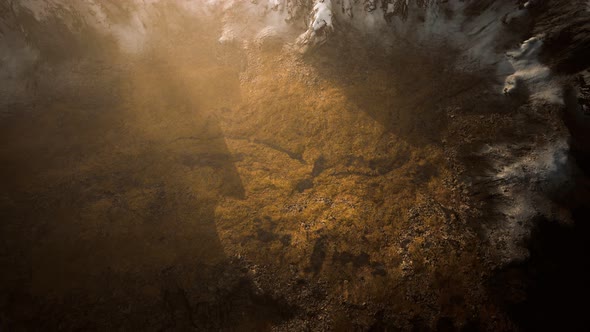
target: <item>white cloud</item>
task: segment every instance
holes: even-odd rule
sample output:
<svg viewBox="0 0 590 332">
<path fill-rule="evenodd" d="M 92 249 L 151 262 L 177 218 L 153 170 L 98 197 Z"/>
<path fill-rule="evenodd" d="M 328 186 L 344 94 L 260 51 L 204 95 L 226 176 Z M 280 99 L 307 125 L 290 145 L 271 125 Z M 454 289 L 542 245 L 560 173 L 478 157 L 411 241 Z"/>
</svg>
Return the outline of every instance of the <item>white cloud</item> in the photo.
<svg viewBox="0 0 590 332">
<path fill-rule="evenodd" d="M 530 92 L 532 99 L 545 101 L 556 104 L 562 104 L 563 100 L 562 91 L 560 87 L 554 84 L 551 80 L 551 76 L 550 69 L 539 62 L 538 57 L 543 45 L 542 36 L 535 36 L 523 42 L 519 49 L 507 53 L 508 58 L 515 72 L 506 78 L 503 91 L 507 94 L 511 94 L 526 87 Z"/>
</svg>

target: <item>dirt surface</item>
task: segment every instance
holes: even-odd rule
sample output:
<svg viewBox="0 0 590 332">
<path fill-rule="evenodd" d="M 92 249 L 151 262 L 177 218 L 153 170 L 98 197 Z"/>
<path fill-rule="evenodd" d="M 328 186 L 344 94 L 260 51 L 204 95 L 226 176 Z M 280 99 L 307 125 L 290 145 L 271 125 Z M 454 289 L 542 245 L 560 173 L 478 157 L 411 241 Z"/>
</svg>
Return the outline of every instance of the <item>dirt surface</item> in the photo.
<svg viewBox="0 0 590 332">
<path fill-rule="evenodd" d="M 488 151 L 490 146 L 517 144 L 523 157 L 535 146 L 556 144 L 566 133 L 558 106 L 537 107 L 518 97 L 508 98 L 498 93 L 497 79 L 488 72 L 458 71 L 452 50 L 433 58 L 427 51 L 384 51 L 359 38 L 337 39 L 314 53 L 302 56 L 290 44 L 267 48 L 251 42 L 242 46 L 218 44 L 219 23 L 184 21 L 153 36 L 155 47 L 134 58 L 111 50 L 107 41 L 102 51 L 82 60 L 47 63 L 38 70 L 30 103 L 13 106 L 0 123 L 1 231 L 0 260 L 0 284 L 0 326 L 12 331 L 87 330 L 309 331 L 406 330 L 515 330 L 521 327 L 508 308 L 526 301 L 525 278 L 511 278 L 503 258 L 524 246 L 514 246 L 499 208 L 511 207 L 509 191 L 522 188 L 512 181 L 499 188 L 492 175 L 517 156 Z M 510 295 L 497 296 L 507 288 Z"/>
</svg>

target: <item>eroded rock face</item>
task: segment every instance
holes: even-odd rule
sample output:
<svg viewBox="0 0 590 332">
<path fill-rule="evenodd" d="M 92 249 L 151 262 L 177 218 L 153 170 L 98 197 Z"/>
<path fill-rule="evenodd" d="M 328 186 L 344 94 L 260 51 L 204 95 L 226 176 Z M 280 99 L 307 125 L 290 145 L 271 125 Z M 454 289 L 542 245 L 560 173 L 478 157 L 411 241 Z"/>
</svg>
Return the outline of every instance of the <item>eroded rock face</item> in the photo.
<svg viewBox="0 0 590 332">
<path fill-rule="evenodd" d="M 171 1 L 25 1 L 1 3 L 0 78 L 2 183 L 8 188 L 0 199 L 3 269 L 0 328 L 60 329 L 199 330 L 432 330 L 474 328 L 497 331 L 550 326 L 557 322 L 575 325 L 580 319 L 566 316 L 571 298 L 541 301 L 545 310 L 556 310 L 555 316 L 525 313 L 539 294 L 529 289 L 529 279 L 540 280 L 534 269 L 554 278 L 550 266 L 534 261 L 551 240 L 530 248 L 525 244 L 544 219 L 575 224 L 589 192 L 572 155 L 582 152 L 588 80 L 585 63 L 567 64 L 584 52 L 585 39 L 572 39 L 572 52 L 544 50 L 562 40 L 562 29 L 551 30 L 550 18 L 566 16 L 574 5 L 557 1 L 357 1 L 347 0 Z M 560 252 L 573 254 L 579 246 L 564 235 Z M 579 32 L 586 16 L 576 11 L 574 23 L 565 30 Z M 515 317 L 510 309 L 517 307 L 526 314 Z M 561 119 L 567 108 L 569 127 Z"/>
</svg>

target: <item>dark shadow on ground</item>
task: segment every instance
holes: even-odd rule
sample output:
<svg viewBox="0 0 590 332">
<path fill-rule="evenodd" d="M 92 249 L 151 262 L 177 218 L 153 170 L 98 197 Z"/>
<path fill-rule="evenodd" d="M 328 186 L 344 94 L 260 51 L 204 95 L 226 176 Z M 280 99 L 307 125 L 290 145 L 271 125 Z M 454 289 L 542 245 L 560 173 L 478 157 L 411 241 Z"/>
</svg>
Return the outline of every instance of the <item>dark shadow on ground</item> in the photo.
<svg viewBox="0 0 590 332">
<path fill-rule="evenodd" d="M 447 52 L 440 52 L 432 57 L 433 50 L 414 48 L 393 48 L 384 46 L 382 40 L 372 40 L 371 36 L 363 40 L 359 36 L 339 35 L 305 56 L 305 60 L 314 66 L 321 78 L 342 89 L 347 98 L 359 110 L 366 113 L 377 122 L 383 125 L 386 131 L 395 134 L 416 147 L 439 143 L 448 123 L 447 112 L 449 106 L 471 108 L 489 107 L 480 104 L 476 98 L 465 97 L 477 95 L 477 91 L 484 91 L 492 84 L 491 80 L 481 73 L 470 74 L 453 69 L 458 55 L 449 48 Z"/>
<path fill-rule="evenodd" d="M 555 330 L 584 331 L 590 323 L 586 314 L 589 308 L 586 300 L 589 296 L 587 288 L 589 263 L 584 254 L 588 251 L 587 239 L 590 234 L 587 223 L 590 212 L 587 207 L 577 206 L 572 209 L 575 224 L 571 226 L 560 225 L 555 220 L 539 219 L 529 241 L 530 257 L 524 262 L 509 266 L 496 273 L 490 280 L 489 291 L 497 303 L 507 310 L 518 327 L 524 331 Z"/>
</svg>

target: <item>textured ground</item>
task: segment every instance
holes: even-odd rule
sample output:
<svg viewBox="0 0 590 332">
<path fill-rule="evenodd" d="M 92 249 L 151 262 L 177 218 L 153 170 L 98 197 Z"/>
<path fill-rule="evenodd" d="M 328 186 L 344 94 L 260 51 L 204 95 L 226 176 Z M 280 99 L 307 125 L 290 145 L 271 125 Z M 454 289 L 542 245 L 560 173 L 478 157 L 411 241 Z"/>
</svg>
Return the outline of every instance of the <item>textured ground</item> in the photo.
<svg viewBox="0 0 590 332">
<path fill-rule="evenodd" d="M 4 190 L 0 199 L 1 234 L 0 274 L 0 326 L 10 330 L 282 330 L 286 331 L 357 330 L 534 330 L 545 323 L 574 328 L 583 323 L 584 308 L 568 304 L 584 295 L 576 287 L 584 283 L 583 267 L 573 259 L 583 248 L 581 235 L 544 220 L 524 266 L 505 264 L 526 249 L 525 243 L 513 243 L 523 225 L 514 197 L 529 196 L 532 204 L 545 204 L 534 195 L 551 184 L 534 177 L 545 155 L 530 154 L 540 147 L 559 147 L 567 133 L 560 106 L 533 104 L 518 96 L 508 98 L 498 93 L 497 79 L 491 72 L 457 70 L 455 54 L 449 49 L 434 58 L 427 52 L 377 48 L 371 41 L 344 35 L 305 57 L 288 45 L 219 45 L 220 22 L 174 18 L 175 25 L 163 25 L 152 41 L 156 47 L 134 56 L 119 53 L 110 41 L 102 41 L 94 55 L 66 61 L 48 61 L 38 68 L 28 84 L 35 98 L 5 107 L 0 125 L 1 180 Z M 585 201 L 565 194 L 547 214 L 557 218 Z M 544 294 L 534 288 L 553 281 L 562 283 L 564 291 Z M 587 183 L 579 183 L 576 194 L 587 195 Z M 560 249 L 550 250 L 554 243 L 543 236 L 552 233 Z M 567 278 L 554 268 L 564 266 Z M 550 265 L 565 260 L 573 264 Z"/>
</svg>

